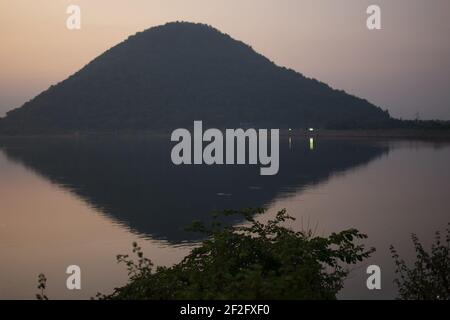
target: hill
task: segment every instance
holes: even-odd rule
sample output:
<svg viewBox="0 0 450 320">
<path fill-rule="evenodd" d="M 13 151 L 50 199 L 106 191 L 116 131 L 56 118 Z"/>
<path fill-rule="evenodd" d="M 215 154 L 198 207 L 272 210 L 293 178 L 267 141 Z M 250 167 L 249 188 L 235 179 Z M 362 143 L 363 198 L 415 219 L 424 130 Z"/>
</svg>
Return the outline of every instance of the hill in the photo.
<svg viewBox="0 0 450 320">
<path fill-rule="evenodd" d="M 207 25 L 182 22 L 176 22 L 152 28 L 138 33 L 103 53 L 73 75 L 43 92 L 22 106 L 7 113 L 6 117 L 0 120 L 1 131 L 12 133 L 44 133 L 86 131 L 144 130 L 167 131 L 180 127 L 191 127 L 194 120 L 202 120 L 209 127 L 238 127 L 247 126 L 281 128 L 294 127 L 363 128 L 386 127 L 393 121 L 387 112 L 365 100 L 334 89 L 323 83 L 306 77 L 295 71 L 278 66 L 246 45 Z"/>
</svg>

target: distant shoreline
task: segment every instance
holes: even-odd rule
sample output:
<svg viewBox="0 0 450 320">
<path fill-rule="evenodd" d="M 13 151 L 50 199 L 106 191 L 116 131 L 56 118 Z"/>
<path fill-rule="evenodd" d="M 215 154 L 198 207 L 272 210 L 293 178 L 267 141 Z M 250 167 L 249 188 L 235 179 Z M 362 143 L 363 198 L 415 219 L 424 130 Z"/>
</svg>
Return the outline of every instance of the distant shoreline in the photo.
<svg viewBox="0 0 450 320">
<path fill-rule="evenodd" d="M 450 140 L 450 130 L 421 129 L 365 129 L 343 130 L 328 130 L 326 129 L 322 130 L 318 130 L 313 132 L 306 132 L 302 134 L 309 137 L 341 138 L 373 138 L 396 139 L 439 140 Z M 290 135 L 298 135 L 294 133 Z"/>
<path fill-rule="evenodd" d="M 387 139 L 418 140 L 446 140 L 450 141 L 450 130 L 418 129 L 359 129 L 339 130 L 317 129 L 312 132 L 302 129 L 292 129 L 291 131 L 284 129 L 280 129 L 280 136 L 285 137 L 290 136 L 294 137 L 341 138 L 354 138 Z M 170 137 L 171 133 L 169 132 L 141 131 L 127 131 L 101 131 L 64 133 L 21 134 L 8 134 L 0 133 L 0 138 L 28 138 L 37 137 L 41 138 L 46 137 L 58 137 L 65 138 L 110 136 L 119 136 L 123 137 L 130 136 L 137 136 L 159 138 Z"/>
</svg>

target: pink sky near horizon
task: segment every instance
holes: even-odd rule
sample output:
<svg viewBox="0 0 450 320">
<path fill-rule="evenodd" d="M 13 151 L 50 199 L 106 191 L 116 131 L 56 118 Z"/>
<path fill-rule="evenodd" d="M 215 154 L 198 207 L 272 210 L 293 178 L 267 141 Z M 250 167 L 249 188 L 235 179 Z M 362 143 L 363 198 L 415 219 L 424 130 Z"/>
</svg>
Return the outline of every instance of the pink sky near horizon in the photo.
<svg viewBox="0 0 450 320">
<path fill-rule="evenodd" d="M 390 111 L 393 116 L 405 118 L 414 118 L 418 112 L 422 119 L 438 118 L 450 120 L 450 40 L 450 0 L 427 0 L 341 0 L 246 0 L 161 0 L 149 1 L 141 0 L 125 1 L 103 0 L 41 0 L 37 1 L 15 0 L 0 0 L 0 117 L 13 107 L 18 107 L 52 85 L 61 81 L 78 70 L 101 53 L 135 33 L 154 26 L 177 20 L 206 23 L 246 43 L 279 65 L 289 67 L 333 86 L 366 99 L 381 107 Z M 366 28 L 366 8 L 371 4 L 378 4 L 382 10 L 382 30 L 370 31 Z M 66 28 L 66 7 L 71 4 L 80 5 L 82 26 L 81 30 L 71 31 Z"/>
</svg>

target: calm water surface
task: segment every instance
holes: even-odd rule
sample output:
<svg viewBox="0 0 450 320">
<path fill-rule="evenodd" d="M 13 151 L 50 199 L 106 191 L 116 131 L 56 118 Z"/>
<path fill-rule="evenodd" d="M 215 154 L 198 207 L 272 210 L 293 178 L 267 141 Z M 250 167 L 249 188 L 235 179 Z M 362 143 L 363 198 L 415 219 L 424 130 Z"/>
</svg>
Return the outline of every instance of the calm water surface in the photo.
<svg viewBox="0 0 450 320">
<path fill-rule="evenodd" d="M 260 177 L 258 166 L 173 166 L 170 160 L 170 145 L 168 139 L 143 137 L 105 137 L 94 136 L 75 138 L 0 138 L 0 299 L 33 298 L 37 292 L 37 275 L 42 272 L 48 277 L 48 297 L 73 299 L 88 298 L 99 292 L 107 293 L 126 282 L 126 269 L 115 262 L 115 255 L 129 252 L 133 241 L 139 242 L 147 256 L 158 265 L 169 265 L 180 261 L 199 239 L 197 235 L 186 232 L 183 228 L 195 219 L 208 221 L 211 210 L 265 205 L 269 210 L 261 219 L 269 219 L 278 209 L 286 208 L 297 220 L 290 224 L 295 229 L 314 228 L 319 236 L 354 227 L 369 235 L 367 244 L 378 249 L 372 258 L 352 269 L 340 298 L 347 299 L 359 298 L 366 299 L 395 298 L 396 292 L 393 283 L 393 264 L 388 249 L 392 243 L 406 260 L 414 257 L 409 234 L 416 233 L 426 244 L 430 244 L 436 230 L 444 230 L 450 219 L 450 145 L 430 142 L 327 139 L 310 140 L 302 137 L 282 138 L 280 149 L 280 173 L 274 177 Z M 365 268 L 370 264 L 378 264 L 382 270 L 382 291 L 368 291 L 365 285 Z M 65 268 L 73 263 L 82 268 L 82 291 L 68 291 L 65 287 Z"/>
</svg>

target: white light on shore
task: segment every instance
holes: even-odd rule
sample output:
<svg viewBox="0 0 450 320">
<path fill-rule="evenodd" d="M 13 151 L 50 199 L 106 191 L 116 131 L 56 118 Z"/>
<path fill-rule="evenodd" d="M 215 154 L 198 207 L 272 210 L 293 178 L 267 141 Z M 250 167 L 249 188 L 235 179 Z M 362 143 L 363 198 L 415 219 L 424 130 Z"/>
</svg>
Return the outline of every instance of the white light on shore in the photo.
<svg viewBox="0 0 450 320">
<path fill-rule="evenodd" d="M 309 128 L 308 130 L 311 132 L 315 131 L 314 130 L 314 128 Z"/>
</svg>

